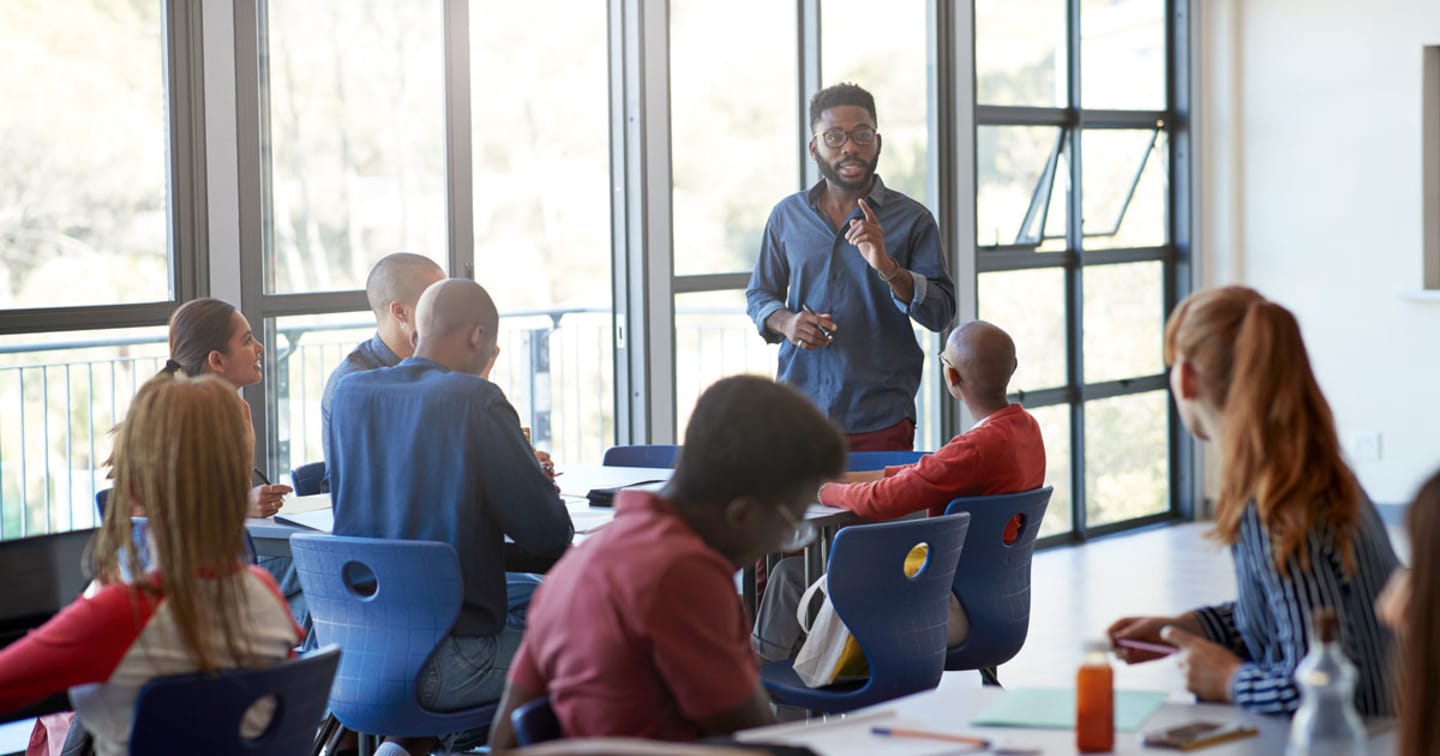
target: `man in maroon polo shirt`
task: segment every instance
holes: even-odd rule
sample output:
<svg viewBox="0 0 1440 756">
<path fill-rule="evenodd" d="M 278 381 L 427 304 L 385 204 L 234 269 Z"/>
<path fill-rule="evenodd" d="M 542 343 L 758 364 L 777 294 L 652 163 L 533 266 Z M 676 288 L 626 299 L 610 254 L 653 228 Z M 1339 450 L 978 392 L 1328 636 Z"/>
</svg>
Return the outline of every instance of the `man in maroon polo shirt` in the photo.
<svg viewBox="0 0 1440 756">
<path fill-rule="evenodd" d="M 804 514 L 817 486 L 842 474 L 846 444 L 837 429 L 807 400 L 792 388 L 755 376 L 737 376 L 717 382 L 701 396 L 692 415 L 674 475 L 659 495 L 632 490 L 619 494 L 615 521 L 558 561 L 532 600 L 525 639 L 512 665 L 507 686 L 491 731 L 491 748 L 514 746 L 509 714 L 524 702 L 547 694 L 567 737 L 628 735 L 675 742 L 728 733 L 773 722 L 768 696 L 761 686 L 745 613 L 735 589 L 734 572 L 764 555 L 800 541 Z"/>
</svg>

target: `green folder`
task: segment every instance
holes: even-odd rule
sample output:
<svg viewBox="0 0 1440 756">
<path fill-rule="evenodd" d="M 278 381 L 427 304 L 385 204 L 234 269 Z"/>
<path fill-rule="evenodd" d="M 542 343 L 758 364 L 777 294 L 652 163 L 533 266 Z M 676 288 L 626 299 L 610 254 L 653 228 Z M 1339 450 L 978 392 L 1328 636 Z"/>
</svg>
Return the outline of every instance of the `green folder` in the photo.
<svg viewBox="0 0 1440 756">
<path fill-rule="evenodd" d="M 982 726 L 1069 729 L 1075 728 L 1076 701 L 1074 689 L 1035 689 L 1014 688 L 1006 690 L 1004 696 L 971 720 L 971 725 Z M 1168 697 L 1165 692 L 1147 691 L 1115 690 L 1115 726 L 1118 731 L 1134 732 L 1138 730 L 1142 724 Z"/>
</svg>

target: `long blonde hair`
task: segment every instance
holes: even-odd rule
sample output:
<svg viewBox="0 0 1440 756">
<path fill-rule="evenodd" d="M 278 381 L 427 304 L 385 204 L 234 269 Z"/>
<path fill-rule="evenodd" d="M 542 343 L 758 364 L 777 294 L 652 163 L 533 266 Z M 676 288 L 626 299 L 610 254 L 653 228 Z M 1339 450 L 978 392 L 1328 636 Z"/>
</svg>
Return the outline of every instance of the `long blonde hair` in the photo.
<svg viewBox="0 0 1440 756">
<path fill-rule="evenodd" d="M 243 532 L 252 453 L 247 443 L 247 423 L 233 387 L 219 377 L 163 373 L 145 383 L 137 393 L 117 433 L 112 457 L 115 485 L 99 531 L 92 546 L 93 565 L 101 583 L 120 582 L 122 558 L 143 601 L 162 594 L 185 645 L 200 671 L 217 670 L 222 649 L 243 665 L 250 654 L 239 640 L 242 621 Z M 143 578 L 144 569 L 132 541 L 131 510 L 146 516 L 151 555 L 158 581 Z M 224 648 L 215 643 L 217 629 Z"/>
<path fill-rule="evenodd" d="M 1277 569 L 1283 570 L 1294 556 L 1303 570 L 1309 567 L 1308 551 L 1300 547 L 1320 522 L 1334 528 L 1335 545 L 1347 573 L 1354 571 L 1353 536 L 1359 522 L 1360 488 L 1342 460 L 1333 415 L 1313 375 L 1294 314 L 1249 288 L 1233 286 L 1197 292 L 1180 303 L 1170 317 L 1165 333 L 1165 359 L 1168 365 L 1182 359 L 1194 366 L 1202 398 L 1221 410 L 1224 431 L 1219 440 L 1223 480 L 1216 508 L 1216 537 L 1226 544 L 1235 544 L 1246 503 L 1253 499 L 1259 519 L 1270 535 Z"/>
</svg>

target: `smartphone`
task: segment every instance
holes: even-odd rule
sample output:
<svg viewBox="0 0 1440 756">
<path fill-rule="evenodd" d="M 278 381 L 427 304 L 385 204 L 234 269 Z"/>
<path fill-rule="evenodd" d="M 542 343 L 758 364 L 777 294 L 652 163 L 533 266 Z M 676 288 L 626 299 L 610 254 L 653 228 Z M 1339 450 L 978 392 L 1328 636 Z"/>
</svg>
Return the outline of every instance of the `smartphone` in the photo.
<svg viewBox="0 0 1440 756">
<path fill-rule="evenodd" d="M 1235 722 L 1225 723 L 1206 721 L 1198 721 L 1162 730 L 1144 733 L 1143 744 L 1152 747 L 1189 751 L 1241 738 L 1258 735 L 1258 729 L 1248 724 Z"/>
</svg>

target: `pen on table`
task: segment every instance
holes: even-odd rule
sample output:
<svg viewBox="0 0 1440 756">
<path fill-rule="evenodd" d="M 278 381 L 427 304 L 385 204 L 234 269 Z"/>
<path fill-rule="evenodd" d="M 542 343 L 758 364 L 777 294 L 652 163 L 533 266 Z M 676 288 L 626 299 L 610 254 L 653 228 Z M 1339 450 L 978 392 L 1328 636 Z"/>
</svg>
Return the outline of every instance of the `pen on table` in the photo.
<svg viewBox="0 0 1440 756">
<path fill-rule="evenodd" d="M 833 331 L 818 324 L 815 326 L 828 340 L 833 339 L 834 335 Z M 802 304 L 802 311 L 813 315 L 818 314 L 806 304 Z"/>
<path fill-rule="evenodd" d="M 991 745 L 989 740 L 976 737 L 911 729 L 874 726 L 870 730 L 872 734 L 881 736 L 917 738 L 973 745 L 982 748 L 987 748 Z"/>
<path fill-rule="evenodd" d="M 1124 638 L 1118 638 L 1113 640 L 1113 646 L 1166 655 L 1174 654 L 1178 649 L 1176 647 L 1164 644 L 1152 643 Z"/>
</svg>

